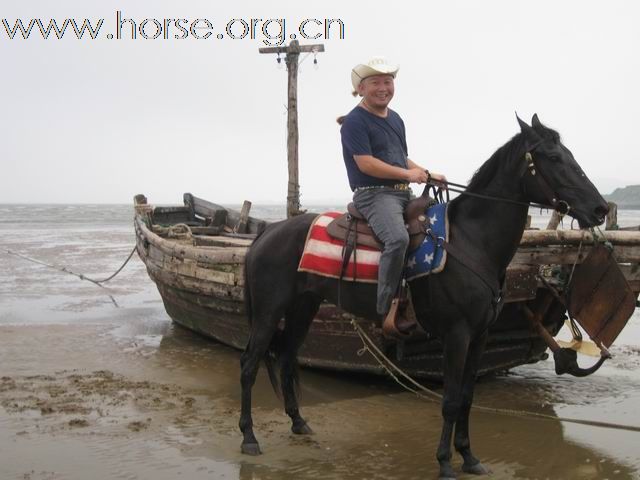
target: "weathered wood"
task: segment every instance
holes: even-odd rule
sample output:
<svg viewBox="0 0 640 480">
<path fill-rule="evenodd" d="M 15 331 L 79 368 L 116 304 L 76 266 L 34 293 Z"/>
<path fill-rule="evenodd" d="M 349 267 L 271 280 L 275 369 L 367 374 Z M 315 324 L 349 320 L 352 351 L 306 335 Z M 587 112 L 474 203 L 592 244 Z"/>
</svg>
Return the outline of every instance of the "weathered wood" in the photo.
<svg viewBox="0 0 640 480">
<path fill-rule="evenodd" d="M 138 194 L 134 196 L 134 206 L 145 205 L 147 205 L 147 199 L 145 195 L 141 194 Z"/>
<path fill-rule="evenodd" d="M 247 225 L 249 217 L 249 213 L 252 205 L 250 201 L 244 200 L 243 204 L 237 224 L 234 228 L 234 232 L 243 234 L 247 232 Z"/>
<path fill-rule="evenodd" d="M 578 255 L 578 248 L 574 246 L 560 247 L 562 246 L 548 246 L 544 247 L 520 247 L 512 260 L 512 264 L 530 264 L 537 265 L 560 264 L 574 264 Z M 640 246 L 616 245 L 613 250 L 618 263 L 636 263 L 640 262 Z M 579 264 L 589 252 L 591 247 L 589 246 L 583 246 L 580 256 L 577 260 Z"/>
<path fill-rule="evenodd" d="M 304 213 L 300 208 L 299 179 L 298 172 L 298 142 L 299 138 L 298 131 L 297 102 L 297 84 L 299 56 L 301 52 L 312 52 L 316 53 L 324 51 L 324 46 L 320 44 L 300 46 L 298 40 L 292 40 L 288 46 L 284 47 L 268 47 L 259 49 L 259 53 L 286 53 L 285 59 L 288 75 L 288 97 L 287 120 L 287 129 L 288 133 L 287 144 L 288 176 L 287 201 L 287 218 Z"/>
<path fill-rule="evenodd" d="M 525 231 L 520 243 L 520 247 L 531 246 L 562 245 L 579 245 L 581 241 L 585 245 L 593 244 L 593 236 L 589 231 L 583 230 L 540 230 L 538 231 Z M 630 245 L 628 246 L 640 245 L 640 238 L 637 233 L 624 231 L 609 231 L 605 234 L 607 240 L 611 241 L 614 245 Z"/>
<path fill-rule="evenodd" d="M 237 303 L 235 309 L 239 311 L 243 309 L 243 288 L 239 286 L 226 285 L 213 282 L 204 282 L 200 280 L 185 276 L 175 274 L 167 271 L 155 262 L 151 261 L 147 266 L 153 278 L 160 281 L 164 284 L 178 289 L 187 291 L 197 295 L 202 295 L 211 298 L 214 303 L 216 299 L 227 301 L 232 301 Z"/>
<path fill-rule="evenodd" d="M 192 259 L 202 263 L 214 265 L 221 264 L 234 264 L 243 263 L 247 249 L 230 247 L 218 249 L 206 247 L 194 247 L 181 244 L 177 242 L 163 239 L 156 234 L 150 231 L 139 217 L 136 217 L 135 225 L 140 231 L 141 236 L 148 242 L 170 256 L 180 259 Z"/>
<path fill-rule="evenodd" d="M 539 269 L 537 265 L 514 265 L 507 268 L 506 281 L 506 287 L 505 302 L 512 302 L 530 300 L 536 297 L 538 285 L 536 275 Z"/>
<path fill-rule="evenodd" d="M 286 58 L 286 62 L 288 74 L 288 91 L 287 128 L 288 132 L 287 143 L 288 173 L 287 206 L 287 218 L 297 215 L 300 209 L 299 192 L 298 157 L 298 142 L 299 138 L 298 131 L 297 102 L 297 90 L 298 62 L 300 50 L 298 41 L 294 40 L 290 43 Z"/>
<path fill-rule="evenodd" d="M 238 238 L 223 236 L 202 236 L 194 235 L 194 240 L 196 245 L 209 246 L 214 246 L 225 247 L 229 246 L 242 247 L 248 247 L 252 244 L 253 240 L 244 238 Z"/>
<path fill-rule="evenodd" d="M 624 264 L 619 266 L 626 279 L 629 283 L 633 291 L 640 292 L 640 265 L 636 264 Z"/>
<path fill-rule="evenodd" d="M 609 210 L 606 216 L 606 224 L 605 230 L 614 230 L 618 228 L 617 219 L 617 204 L 613 202 L 607 202 Z"/>
<path fill-rule="evenodd" d="M 547 230 L 555 230 L 557 229 L 560 222 L 561 218 L 559 214 L 556 210 L 554 210 L 550 219 L 547 225 Z"/>
<path fill-rule="evenodd" d="M 148 225 L 151 225 L 152 221 L 152 216 L 153 206 L 148 205 L 146 196 L 139 194 L 134 196 L 134 206 L 135 214 L 141 217 L 142 221 Z"/>
<path fill-rule="evenodd" d="M 317 53 L 324 52 L 324 44 L 315 44 L 313 45 L 306 45 L 298 46 L 298 52 L 310 52 Z M 281 46 L 279 47 L 265 47 L 259 48 L 259 53 L 288 53 L 290 47 L 286 46 Z"/>
<path fill-rule="evenodd" d="M 210 225 L 215 226 L 229 227 L 231 231 L 237 224 L 240 219 L 241 212 L 221 206 L 203 199 L 196 197 L 189 193 L 185 193 L 183 197 L 185 205 L 192 205 L 195 214 L 205 220 L 209 219 Z M 266 226 L 269 222 L 249 216 L 247 222 L 247 233 L 254 234 L 260 233 Z"/>
</svg>

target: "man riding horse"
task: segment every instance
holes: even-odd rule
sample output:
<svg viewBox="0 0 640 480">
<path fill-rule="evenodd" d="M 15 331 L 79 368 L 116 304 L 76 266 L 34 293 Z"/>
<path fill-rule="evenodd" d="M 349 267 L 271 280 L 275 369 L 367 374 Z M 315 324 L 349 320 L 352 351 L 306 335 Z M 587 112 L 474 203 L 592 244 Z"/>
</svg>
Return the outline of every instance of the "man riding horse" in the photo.
<svg viewBox="0 0 640 480">
<path fill-rule="evenodd" d="M 379 263 L 377 295 L 377 311 L 385 320 L 385 324 L 404 335 L 417 325 L 400 312 L 400 316 L 396 318 L 397 308 L 391 309 L 394 296 L 398 294 L 409 238 L 403 215 L 411 194 L 409 183 L 425 183 L 429 179 L 443 182 L 447 180 L 444 175 L 428 171 L 408 157 L 405 127 L 400 115 L 387 107 L 394 95 L 394 81 L 399 66 L 391 65 L 383 58 L 377 57 L 364 64 L 360 64 L 353 68 L 351 77 L 355 95 L 363 98 L 345 117 L 340 117 L 343 154 L 355 206 L 367 220 L 374 233 L 384 246 Z"/>
<path fill-rule="evenodd" d="M 484 475 L 490 471 L 472 452 L 469 430 L 469 420 L 476 378 L 481 369 L 489 329 L 499 315 L 504 303 L 503 289 L 507 268 L 517 252 L 525 227 L 530 204 L 534 202 L 573 216 L 581 228 L 589 228 L 602 223 L 608 210 L 607 204 L 563 143 L 558 132 L 545 126 L 535 114 L 530 125 L 518 118 L 520 131 L 492 154 L 473 175 L 464 193 L 447 204 L 449 235 L 442 243 L 448 254 L 445 268 L 439 274 L 414 277 L 408 281 L 417 320 L 423 329 L 437 334 L 443 349 L 442 431 L 436 454 L 442 480 L 457 477 L 452 462 L 452 445 L 463 459 L 462 472 Z M 385 314 L 400 277 L 391 278 L 389 258 L 380 262 L 380 282 L 377 287 L 368 282 L 344 281 L 336 275 L 319 275 L 300 267 L 306 246 L 321 215 L 308 213 L 269 224 L 255 240 L 245 257 L 245 308 L 250 327 L 249 340 L 241 358 L 241 414 L 239 424 L 243 437 L 241 449 L 244 454 L 257 455 L 262 452 L 253 430 L 252 393 L 260 363 L 264 359 L 273 387 L 283 395 L 285 411 L 291 420 L 291 432 L 303 435 L 313 432 L 299 411 L 297 356 L 321 304 L 326 301 L 360 318 L 373 320 L 377 313 Z M 354 85 L 364 100 L 344 119 L 343 136 L 346 161 L 352 187 L 380 187 L 357 190 L 353 197 L 385 244 L 385 253 L 402 267 L 406 242 L 402 211 L 409 198 L 409 192 L 393 185 L 427 181 L 427 173 L 407 158 L 402 121 L 387 106 L 393 95 L 393 79 L 397 70 L 379 59 L 354 69 Z M 375 304 L 373 296 L 377 289 L 379 302 Z M 432 175 L 442 182 L 445 177 Z"/>
</svg>

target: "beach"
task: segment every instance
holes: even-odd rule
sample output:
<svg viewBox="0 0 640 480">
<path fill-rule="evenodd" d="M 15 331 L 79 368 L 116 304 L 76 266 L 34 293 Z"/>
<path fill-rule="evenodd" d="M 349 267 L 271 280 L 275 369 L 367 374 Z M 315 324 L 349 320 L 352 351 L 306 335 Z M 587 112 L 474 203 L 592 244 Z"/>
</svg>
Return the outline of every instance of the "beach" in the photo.
<svg viewBox="0 0 640 480">
<path fill-rule="evenodd" d="M 136 255 L 104 289 L 64 272 L 8 254 L 7 250 L 94 278 L 106 278 L 120 266 L 134 247 L 133 208 L 127 205 L 0 205 L 0 478 L 30 480 L 91 479 L 411 479 L 434 478 L 438 473 L 435 453 L 441 429 L 440 405 L 400 389 L 390 378 L 335 373 L 304 369 L 301 373 L 301 410 L 315 434 L 295 437 L 282 407 L 262 368 L 253 395 L 255 431 L 265 454 L 251 458 L 240 454 L 241 435 L 237 425 L 240 411 L 239 352 L 197 335 L 170 322 L 159 294 Z M 478 381 L 475 405 L 545 414 L 545 419 L 474 411 L 471 418 L 472 444 L 476 455 L 493 471 L 493 478 L 551 479 L 640 478 L 640 418 L 636 412 L 640 399 L 640 315 L 638 309 L 611 350 L 615 357 L 594 375 L 584 379 L 555 375 L 552 360 L 519 367 Z M 619 224 L 640 224 L 640 211 L 619 211 Z M 256 206 L 253 215 L 276 219 L 280 209 Z M 558 417 L 609 423 L 609 427 L 586 425 L 562 420 Z M 453 465 L 459 469 L 461 462 L 457 456 Z"/>
</svg>

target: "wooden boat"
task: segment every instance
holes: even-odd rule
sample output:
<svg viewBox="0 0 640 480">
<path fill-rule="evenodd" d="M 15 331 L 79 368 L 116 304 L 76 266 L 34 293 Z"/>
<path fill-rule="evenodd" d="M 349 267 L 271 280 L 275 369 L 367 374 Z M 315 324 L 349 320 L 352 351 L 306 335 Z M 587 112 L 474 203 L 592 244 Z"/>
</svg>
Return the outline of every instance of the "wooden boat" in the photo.
<svg viewBox="0 0 640 480">
<path fill-rule="evenodd" d="M 244 257 L 256 234 L 266 227 L 266 221 L 248 216 L 250 204 L 246 201 L 241 213 L 198 198 L 186 193 L 181 206 L 152 207 L 142 194 L 134 198 L 137 251 L 152 280 L 156 283 L 168 314 L 178 324 L 237 349 L 244 349 L 248 336 L 248 326 L 243 305 L 243 275 Z M 550 284 L 561 282 L 561 273 L 576 262 L 580 263 L 590 248 L 589 234 L 581 231 L 563 230 L 526 230 L 519 249 L 507 272 L 507 292 L 503 311 L 492 328 L 480 373 L 496 372 L 547 358 L 547 345 L 533 330 L 523 310 L 524 305 L 534 312 L 539 304 L 549 305 L 544 311 L 543 326 L 555 336 L 565 322 L 565 307 L 556 299 L 546 298 L 551 294 L 536 276 L 541 272 Z M 362 341 L 352 324 L 353 315 L 339 311 L 334 305 L 324 303 L 312 324 L 308 336 L 299 353 L 300 364 L 312 367 L 355 372 L 385 373 L 383 369 L 371 355 L 362 354 Z M 379 322 L 364 319 L 356 319 L 378 348 L 411 376 L 439 380 L 442 376 L 442 347 L 438 339 L 423 331 L 416 332 L 408 340 L 400 342 L 383 338 Z M 640 231 L 610 231 L 607 236 L 614 245 L 617 260 L 636 297 L 640 291 Z"/>
</svg>

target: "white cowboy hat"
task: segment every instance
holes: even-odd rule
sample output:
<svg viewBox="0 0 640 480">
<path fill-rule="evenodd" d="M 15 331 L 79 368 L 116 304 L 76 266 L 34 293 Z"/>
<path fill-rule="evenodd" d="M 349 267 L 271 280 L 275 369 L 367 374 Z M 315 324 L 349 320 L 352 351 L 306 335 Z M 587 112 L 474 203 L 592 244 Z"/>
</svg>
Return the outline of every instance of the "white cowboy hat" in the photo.
<svg viewBox="0 0 640 480">
<path fill-rule="evenodd" d="M 382 57 L 374 57 L 365 64 L 359 64 L 351 70 L 351 77 L 354 93 L 357 91 L 358 87 L 362 80 L 373 75 L 388 74 L 395 78 L 399 69 L 399 65 L 392 65 L 387 62 L 386 58 Z"/>
</svg>

